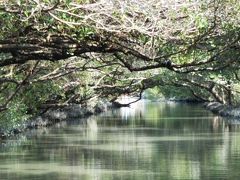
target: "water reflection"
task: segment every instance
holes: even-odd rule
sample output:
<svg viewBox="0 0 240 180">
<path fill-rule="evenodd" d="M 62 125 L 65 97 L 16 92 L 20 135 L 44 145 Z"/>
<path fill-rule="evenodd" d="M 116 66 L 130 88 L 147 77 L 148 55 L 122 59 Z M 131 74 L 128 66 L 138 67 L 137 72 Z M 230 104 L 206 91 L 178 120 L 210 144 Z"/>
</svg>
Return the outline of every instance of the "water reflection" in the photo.
<svg viewBox="0 0 240 180">
<path fill-rule="evenodd" d="M 148 179 L 152 180 L 161 179 L 237 179 L 240 175 L 238 169 L 240 166 L 240 134 L 238 126 L 229 123 L 205 110 L 198 105 L 192 105 L 173 103 L 160 103 L 140 102 L 129 108 L 123 108 L 119 110 L 113 110 L 98 116 L 93 116 L 84 121 L 76 121 L 66 122 L 50 129 L 42 129 L 28 134 L 19 141 L 12 140 L 6 142 L 0 148 L 0 175 L 1 179 L 40 179 L 48 180 L 57 179 L 80 179 L 87 180 L 100 179 L 104 180 L 113 179 L 130 179 L 144 180 Z"/>
</svg>

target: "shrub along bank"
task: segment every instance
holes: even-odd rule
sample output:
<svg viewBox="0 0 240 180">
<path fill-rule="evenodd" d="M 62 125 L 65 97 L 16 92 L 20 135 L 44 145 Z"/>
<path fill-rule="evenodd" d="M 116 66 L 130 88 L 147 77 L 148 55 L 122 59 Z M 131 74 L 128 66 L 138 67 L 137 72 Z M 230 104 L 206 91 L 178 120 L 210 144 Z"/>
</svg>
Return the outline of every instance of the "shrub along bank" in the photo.
<svg viewBox="0 0 240 180">
<path fill-rule="evenodd" d="M 8 137 L 25 131 L 29 129 L 39 128 L 44 127 L 50 126 L 62 121 L 66 121 L 76 119 L 87 117 L 91 115 L 100 113 L 106 111 L 111 105 L 110 103 L 102 101 L 98 101 L 98 102 L 90 104 L 89 105 L 84 107 L 81 105 L 77 104 L 73 104 L 65 107 L 55 108 L 51 108 L 49 109 L 45 112 L 40 115 L 33 117 L 28 120 L 11 127 L 2 129 L 0 127 L 0 139 L 3 139 Z"/>
</svg>

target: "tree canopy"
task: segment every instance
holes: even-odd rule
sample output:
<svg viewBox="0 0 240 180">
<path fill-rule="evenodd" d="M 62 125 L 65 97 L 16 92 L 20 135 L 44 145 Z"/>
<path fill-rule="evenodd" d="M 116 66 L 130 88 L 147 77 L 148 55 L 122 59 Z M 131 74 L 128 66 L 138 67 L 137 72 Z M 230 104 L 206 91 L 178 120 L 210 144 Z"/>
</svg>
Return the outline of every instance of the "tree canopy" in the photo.
<svg viewBox="0 0 240 180">
<path fill-rule="evenodd" d="M 184 0 L 180 1 L 174 0 L 79 0 L 20 0 L 16 1 L 4 0 L 0 3 L 0 95 L 1 109 L 3 116 L 10 116 L 6 111 L 12 111 L 15 116 L 20 113 L 19 118 L 22 114 L 34 112 L 43 107 L 62 106 L 74 103 L 86 104 L 94 98 L 106 98 L 112 101 L 123 94 L 133 94 L 141 97 L 144 90 L 157 86 L 164 95 L 171 96 L 181 93 L 189 94 L 194 99 L 207 101 L 212 100 L 228 104 L 238 104 L 240 43 L 240 0 Z M 170 91 L 176 88 L 182 92 Z"/>
</svg>

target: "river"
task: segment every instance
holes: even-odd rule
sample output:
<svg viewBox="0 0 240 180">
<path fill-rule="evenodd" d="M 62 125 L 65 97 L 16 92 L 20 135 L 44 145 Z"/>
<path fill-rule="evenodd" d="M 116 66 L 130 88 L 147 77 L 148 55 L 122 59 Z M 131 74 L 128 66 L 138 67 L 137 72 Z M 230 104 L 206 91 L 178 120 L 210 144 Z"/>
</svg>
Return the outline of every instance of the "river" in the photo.
<svg viewBox="0 0 240 180">
<path fill-rule="evenodd" d="M 29 131 L 17 138 L 10 139 L 1 143 L 0 148 L 0 179 L 23 180 L 96 180 L 131 180 L 186 179 L 239 179 L 240 175 L 240 128 L 236 125 L 230 125 L 225 121 L 202 108 L 201 105 L 176 103 L 170 102 L 151 102 L 141 101 L 128 108 L 123 108 L 116 110 L 111 110 L 96 116 L 92 116 L 84 120 L 77 120 L 65 122 L 49 128 Z"/>
</svg>

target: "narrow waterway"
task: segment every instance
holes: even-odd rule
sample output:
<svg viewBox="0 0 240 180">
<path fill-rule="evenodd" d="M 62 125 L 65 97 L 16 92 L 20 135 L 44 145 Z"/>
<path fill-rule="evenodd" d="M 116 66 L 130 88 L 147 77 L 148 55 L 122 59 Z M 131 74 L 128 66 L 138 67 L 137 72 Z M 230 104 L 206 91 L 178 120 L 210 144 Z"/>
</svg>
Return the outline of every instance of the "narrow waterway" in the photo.
<svg viewBox="0 0 240 180">
<path fill-rule="evenodd" d="M 240 175 L 240 129 L 234 125 L 230 125 L 218 117 L 205 110 L 199 105 L 175 103 L 166 103 L 140 102 L 133 105 L 132 108 L 123 108 L 116 110 L 109 111 L 100 115 L 91 117 L 84 121 L 77 121 L 66 122 L 47 129 L 35 130 L 24 135 L 16 140 L 12 139 L 1 143 L 0 148 L 0 179 L 23 180 L 74 180 L 126 180 L 191 179 L 239 179 Z"/>
</svg>

